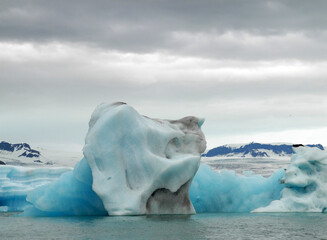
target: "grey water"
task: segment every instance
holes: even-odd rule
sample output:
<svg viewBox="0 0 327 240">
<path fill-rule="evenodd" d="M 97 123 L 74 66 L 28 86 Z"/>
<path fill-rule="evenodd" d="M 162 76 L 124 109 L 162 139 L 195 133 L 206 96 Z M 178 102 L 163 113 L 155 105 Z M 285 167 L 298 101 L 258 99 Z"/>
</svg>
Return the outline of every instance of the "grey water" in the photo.
<svg viewBox="0 0 327 240">
<path fill-rule="evenodd" d="M 198 214 L 190 216 L 173 215 L 159 216 L 97 217 L 38 217 L 40 218 L 18 217 L 14 214 L 0 213 L 0 239 L 72 239 L 109 239 L 113 240 L 117 239 L 122 240 L 127 239 L 152 240 L 175 240 L 230 239 L 327 239 L 327 214 L 315 213 L 255 213 L 238 214 L 234 213 L 214 214 Z"/>
</svg>

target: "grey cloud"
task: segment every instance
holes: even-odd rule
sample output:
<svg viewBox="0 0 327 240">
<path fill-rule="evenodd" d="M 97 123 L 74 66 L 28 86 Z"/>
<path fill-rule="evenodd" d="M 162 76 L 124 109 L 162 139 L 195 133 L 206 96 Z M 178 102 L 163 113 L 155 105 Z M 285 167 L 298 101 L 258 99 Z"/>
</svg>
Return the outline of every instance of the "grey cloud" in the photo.
<svg viewBox="0 0 327 240">
<path fill-rule="evenodd" d="M 323 80 L 312 81 L 308 80 L 301 80 L 294 84 L 279 80 L 273 84 L 268 82 L 262 83 L 255 81 L 249 84 L 241 81 L 236 83 L 222 82 L 207 83 L 199 82 L 192 84 L 187 82 L 168 84 L 162 83 L 140 84 L 115 80 L 110 80 L 103 82 L 82 80 L 74 82 L 65 80 L 65 75 L 61 73 L 46 81 L 27 76 L 23 81 L 11 80 L 7 82 L 2 81 L 0 111 L 4 114 L 0 115 L 0 137 L 5 140 L 7 136 L 15 137 L 20 141 L 37 142 L 44 141 L 66 143 L 73 143 L 82 145 L 90 116 L 95 106 L 102 102 L 124 101 L 135 107 L 142 114 L 159 118 L 177 119 L 187 115 L 193 115 L 206 118 L 206 122 L 203 128 L 206 134 L 220 136 L 240 134 L 253 134 L 268 131 L 280 131 L 292 129 L 305 129 L 326 127 L 327 111 L 327 103 L 325 99 L 326 85 Z"/>
<path fill-rule="evenodd" d="M 0 56 L 0 127 L 0 139 L 10 136 L 25 141 L 73 142 L 82 145 L 90 115 L 96 105 L 102 102 L 124 101 L 132 105 L 143 114 L 153 117 L 176 119 L 189 114 L 208 118 L 203 129 L 210 135 L 224 135 L 242 133 L 251 135 L 255 132 L 276 131 L 325 127 L 327 123 L 326 77 L 327 37 L 326 1 L 264 1 L 260 0 L 224 1 L 101 1 L 58 1 L 0 0 L 0 43 L 8 42 L 9 56 L 17 55 L 17 59 L 11 59 L 5 55 Z M 279 65 L 281 59 L 286 61 L 287 74 L 279 74 L 278 68 L 257 74 L 242 75 L 242 69 L 260 73 L 260 67 Z M 26 54 L 11 48 L 10 44 L 18 44 L 30 42 L 40 51 L 34 56 L 34 50 L 28 50 Z M 155 60 L 150 65 L 143 64 L 140 55 L 158 53 L 167 60 Z M 46 45 L 54 42 L 67 47 L 63 50 L 65 56 L 51 56 L 53 48 Z M 183 58 L 181 63 L 170 62 L 169 57 L 173 59 L 177 56 L 186 56 L 197 60 L 192 65 Z M 134 52 L 137 57 L 133 60 L 113 57 L 112 52 L 119 54 Z M 291 68 L 295 61 L 312 67 L 307 71 L 297 71 L 302 65 Z M 224 68 L 231 68 L 226 75 Z"/>
<path fill-rule="evenodd" d="M 90 114 L 95 106 L 102 102 L 125 101 L 139 109 L 142 113 L 161 118 L 176 118 L 181 117 L 181 108 L 184 115 L 190 115 L 209 116 L 211 119 L 207 125 L 220 123 L 229 124 L 233 123 L 236 127 L 251 131 L 246 124 L 259 119 L 270 119 L 270 129 L 281 128 L 303 125 L 308 126 L 319 126 L 326 125 L 327 113 L 326 98 L 327 86 L 325 82 L 326 74 L 313 79 L 302 76 L 288 78 L 284 77 L 271 77 L 267 80 L 219 79 L 208 79 L 195 75 L 194 78 L 186 81 L 180 80 L 180 76 L 175 76 L 170 79 L 158 79 L 158 81 L 142 82 L 130 80 L 135 77 L 132 68 L 123 70 L 118 74 L 112 72 L 107 76 L 108 72 L 93 74 L 94 70 L 91 65 L 78 68 L 79 63 L 72 63 L 68 60 L 59 65 L 50 63 L 41 65 L 38 61 L 21 64 L 0 64 L 5 67 L 0 71 L 1 86 L 0 91 L 1 99 L 0 110 L 9 114 L 20 113 L 24 116 L 32 113 L 43 112 L 51 118 L 63 119 L 68 118 L 72 120 L 87 122 Z M 290 116 L 303 119 L 294 123 Z M 287 121 L 284 127 L 275 123 Z M 47 111 L 59 112 L 50 116 Z M 225 131 L 232 128 L 224 128 L 220 131 Z M 243 118 L 242 125 L 237 124 Z M 144 78 L 152 77 L 144 74 Z"/>
<path fill-rule="evenodd" d="M 184 101 L 213 101 L 217 102 L 241 100 L 268 100 L 282 97 L 286 99 L 301 96 L 312 96 L 324 98 L 327 91 L 327 86 L 326 82 L 327 72 L 321 71 L 320 76 L 307 75 L 283 76 L 273 76 L 267 74 L 264 81 L 260 78 L 247 80 L 241 77 L 232 78 L 222 75 L 206 77 L 196 72 L 192 72 L 193 77 L 187 73 L 188 68 L 181 69 L 184 73 L 176 75 L 174 69 L 165 69 L 164 73 L 170 72 L 170 78 L 166 75 L 162 76 L 163 70 L 153 69 L 153 73 L 135 76 L 135 69 L 138 65 L 128 66 L 115 70 L 115 67 L 107 66 L 108 70 L 101 72 L 94 65 L 83 62 L 76 62 L 69 59 L 65 61 L 52 62 L 32 61 L 25 63 L 15 63 L 1 62 L 0 73 L 1 84 L 0 93 L 2 99 L 19 99 L 25 101 L 42 98 L 42 102 L 55 101 L 64 103 L 68 100 L 72 105 L 76 100 L 76 104 L 89 105 L 93 106 L 103 99 L 108 99 L 108 101 L 142 99 L 146 101 L 166 101 L 180 99 Z M 5 104 L 1 103 L 0 107 L 15 105 L 16 100 Z M 143 82 L 132 80 L 136 78 L 144 79 Z M 154 77 L 157 81 L 148 81 Z"/>
<path fill-rule="evenodd" d="M 327 16 L 324 11 L 327 6 L 327 1 L 268 1 L 254 0 L 230 1 L 226 0 L 214 1 L 146 1 L 81 1 L 22 1 L 12 0 L 2 2 L 0 13 L 0 40 L 5 41 L 24 41 L 47 42 L 51 41 L 72 42 L 77 42 L 121 51 L 145 53 L 156 51 L 165 51 L 182 54 L 195 55 L 218 58 L 241 58 L 254 57 L 263 59 L 286 58 L 316 58 L 320 59 L 326 57 L 323 44 L 327 39 L 326 34 L 319 36 L 320 32 L 326 31 Z M 238 36 L 240 43 L 233 44 L 212 38 L 219 37 L 230 31 L 244 33 L 256 37 L 268 38 L 267 43 L 258 48 L 253 46 Z M 288 39 L 283 40 L 286 34 L 291 32 L 303 34 L 309 36 L 310 42 L 298 43 Z M 176 38 L 176 33 L 186 33 L 189 38 Z M 197 39 L 199 34 L 205 34 L 209 39 L 202 41 Z M 302 51 L 296 51 L 297 47 L 302 47 Z M 192 43 L 198 45 L 193 47 Z"/>
</svg>

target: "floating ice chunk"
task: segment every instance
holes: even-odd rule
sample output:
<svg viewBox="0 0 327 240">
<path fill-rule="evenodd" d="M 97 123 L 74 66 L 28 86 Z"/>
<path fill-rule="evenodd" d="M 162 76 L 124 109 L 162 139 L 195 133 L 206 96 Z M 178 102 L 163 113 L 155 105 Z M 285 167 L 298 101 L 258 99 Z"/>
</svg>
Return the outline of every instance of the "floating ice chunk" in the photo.
<svg viewBox="0 0 327 240">
<path fill-rule="evenodd" d="M 219 173 L 213 170 L 208 165 L 202 164 L 201 165 L 192 183 L 190 192 L 191 200 L 197 213 L 220 212 L 249 212 L 259 207 L 268 205 L 272 200 L 280 199 L 283 186 L 280 182 L 281 179 L 284 175 L 284 170 L 282 169 L 276 171 L 273 175 L 268 178 L 263 177 L 260 175 L 249 175 L 245 176 L 241 175 L 237 175 L 234 171 L 228 171 L 224 170 Z"/>
<path fill-rule="evenodd" d="M 30 192 L 27 196 L 27 201 L 33 205 L 27 208 L 26 208 L 23 215 L 32 216 L 42 216 L 83 215 L 108 215 L 104 208 L 101 200 L 92 189 L 92 175 L 86 159 L 82 159 L 75 167 L 73 171 L 66 172 L 56 181 L 46 185 L 44 185 Z"/>
<path fill-rule="evenodd" d="M 299 147 L 294 149 L 295 153 L 291 159 L 291 163 L 287 169 L 285 176 L 282 180 L 285 186 L 284 190 L 282 192 L 282 198 L 279 200 L 273 201 L 269 206 L 256 209 L 254 212 L 325 212 L 327 208 L 327 152 L 317 148 Z"/>
<path fill-rule="evenodd" d="M 189 190 L 190 184 L 199 166 L 200 156 L 206 147 L 205 138 L 200 128 L 204 120 L 200 120 L 195 117 L 188 117 L 175 121 L 154 119 L 142 116 L 131 107 L 125 104 L 120 103 L 112 105 L 102 104 L 96 108 L 91 118 L 83 152 L 92 171 L 93 181 L 92 188 L 101 199 L 105 208 L 110 215 L 168 214 L 190 214 L 195 212 L 189 198 Z"/>
<path fill-rule="evenodd" d="M 29 204 L 26 200 L 26 195 L 34 189 L 43 185 L 46 185 L 56 180 L 64 173 L 71 170 L 71 168 L 34 168 L 15 166 L 5 165 L 0 166 L 0 205 L 1 211 L 21 211 Z"/>
</svg>

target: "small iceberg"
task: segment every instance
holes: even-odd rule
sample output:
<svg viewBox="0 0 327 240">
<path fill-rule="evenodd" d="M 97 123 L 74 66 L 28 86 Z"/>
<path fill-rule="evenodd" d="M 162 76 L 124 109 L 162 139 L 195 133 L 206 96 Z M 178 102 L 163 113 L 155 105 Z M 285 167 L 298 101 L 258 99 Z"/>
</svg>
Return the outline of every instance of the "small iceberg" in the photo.
<svg viewBox="0 0 327 240">
<path fill-rule="evenodd" d="M 287 169 L 282 181 L 285 187 L 282 192 L 281 199 L 271 202 L 269 206 L 256 209 L 252 212 L 326 212 L 327 206 L 327 152 L 317 148 L 313 148 L 301 146 L 294 148 L 295 154 L 292 156 L 290 165 Z"/>
</svg>

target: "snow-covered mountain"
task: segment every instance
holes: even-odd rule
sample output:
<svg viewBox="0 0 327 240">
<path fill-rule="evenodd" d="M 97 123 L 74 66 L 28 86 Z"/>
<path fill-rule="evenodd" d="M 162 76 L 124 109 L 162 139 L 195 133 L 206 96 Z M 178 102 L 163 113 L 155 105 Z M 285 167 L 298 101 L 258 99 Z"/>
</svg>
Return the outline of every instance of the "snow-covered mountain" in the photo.
<svg viewBox="0 0 327 240">
<path fill-rule="evenodd" d="M 287 144 L 283 143 L 279 144 L 264 144 L 252 142 L 248 144 L 243 144 L 235 145 L 237 144 L 225 145 L 221 146 L 211 149 L 201 156 L 206 157 L 212 157 L 233 158 L 245 157 L 252 158 L 265 158 L 263 157 L 271 158 L 290 157 L 293 153 L 293 144 Z M 311 147 L 316 147 L 324 151 L 324 147 L 320 144 L 313 144 L 311 145 L 305 145 Z"/>
<path fill-rule="evenodd" d="M 58 150 L 50 150 L 42 148 L 31 148 L 30 144 L 24 143 L 20 143 L 12 144 L 8 142 L 2 141 L 0 144 L 0 164 L 14 165 L 31 166 L 60 166 L 73 167 L 83 156 L 82 152 L 70 152 Z"/>
<path fill-rule="evenodd" d="M 41 157 L 40 156 L 40 152 L 31 148 L 29 144 L 25 143 L 11 144 L 7 142 L 3 141 L 0 144 L 0 151 L 2 152 L 6 152 L 11 153 L 11 155 L 18 157 L 37 158 Z"/>
<path fill-rule="evenodd" d="M 38 164 L 43 162 L 40 160 L 41 156 L 40 152 L 36 150 L 31 148 L 29 144 L 25 143 L 22 143 L 12 144 L 8 142 L 3 141 L 1 142 L 0 143 L 0 160 L 2 164 L 4 164 L 11 163 L 15 165 L 16 161 L 19 165 L 19 163 L 25 164 L 23 163 Z"/>
<path fill-rule="evenodd" d="M 52 150 L 36 147 L 32 148 L 28 143 L 21 143 L 13 144 L 3 141 L 0 144 L 0 164 L 31 166 L 57 166 L 72 167 L 84 157 L 82 151 L 78 152 L 57 150 Z M 209 162 L 215 159 L 231 159 L 246 158 L 251 159 L 260 158 L 281 159 L 285 159 L 289 160 L 293 153 L 292 144 L 288 143 L 278 143 L 264 144 L 252 142 L 248 144 L 230 144 L 217 147 L 209 150 L 204 154 L 202 154 L 202 162 Z M 312 145 L 306 145 L 312 147 L 316 147 L 323 150 L 325 148 L 320 144 L 314 144 Z"/>
</svg>

